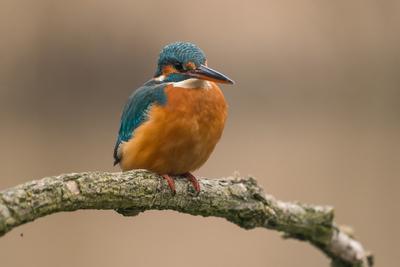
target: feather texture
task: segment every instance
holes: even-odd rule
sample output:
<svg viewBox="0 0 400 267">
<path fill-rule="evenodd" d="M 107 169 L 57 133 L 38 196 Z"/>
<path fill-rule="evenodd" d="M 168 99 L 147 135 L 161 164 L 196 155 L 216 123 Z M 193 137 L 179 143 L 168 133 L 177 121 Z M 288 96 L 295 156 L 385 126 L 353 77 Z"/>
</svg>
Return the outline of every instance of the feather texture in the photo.
<svg viewBox="0 0 400 267">
<path fill-rule="evenodd" d="M 173 83 L 166 86 L 164 91 L 167 96 L 166 105 L 153 105 L 149 110 L 149 116 L 147 120 L 135 129 L 133 137 L 122 145 L 121 151 L 122 155 L 120 165 L 123 170 L 140 169 L 147 169 L 162 174 L 181 174 L 195 170 L 201 167 L 209 157 L 222 134 L 227 114 L 227 106 L 222 92 L 215 83 L 210 82 L 210 89 L 198 88 L 188 88 L 175 87 Z"/>
<path fill-rule="evenodd" d="M 149 110 L 153 104 L 163 105 L 166 104 L 166 95 L 164 91 L 166 84 L 154 80 L 150 80 L 141 87 L 134 92 L 129 98 L 123 110 L 119 132 L 114 151 L 114 165 L 118 163 L 121 159 L 120 151 L 119 146 L 120 148 L 121 143 L 125 142 L 131 139 L 132 135 L 137 127 L 139 127 L 142 123 L 148 119 L 148 114 Z"/>
</svg>

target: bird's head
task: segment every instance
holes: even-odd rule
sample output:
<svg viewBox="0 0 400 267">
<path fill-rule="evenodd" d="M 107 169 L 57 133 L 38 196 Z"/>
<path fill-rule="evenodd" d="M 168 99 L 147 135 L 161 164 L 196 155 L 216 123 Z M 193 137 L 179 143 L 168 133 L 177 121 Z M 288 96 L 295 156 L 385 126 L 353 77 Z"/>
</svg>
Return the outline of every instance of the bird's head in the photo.
<svg viewBox="0 0 400 267">
<path fill-rule="evenodd" d="M 176 42 L 165 46 L 161 51 L 159 57 L 157 70 L 154 77 L 160 80 L 174 82 L 192 78 L 211 81 L 219 83 L 233 84 L 235 82 L 223 74 L 208 67 L 206 58 L 204 52 L 194 44 L 187 42 Z"/>
</svg>

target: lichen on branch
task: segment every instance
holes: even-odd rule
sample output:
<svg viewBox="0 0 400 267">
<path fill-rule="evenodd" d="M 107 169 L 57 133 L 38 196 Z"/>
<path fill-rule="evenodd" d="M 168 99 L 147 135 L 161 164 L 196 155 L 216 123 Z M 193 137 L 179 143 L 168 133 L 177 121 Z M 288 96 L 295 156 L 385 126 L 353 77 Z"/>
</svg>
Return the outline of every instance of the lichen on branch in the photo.
<svg viewBox="0 0 400 267">
<path fill-rule="evenodd" d="M 136 170 L 122 173 L 90 172 L 65 174 L 29 182 L 0 192 L 0 237 L 20 225 L 50 214 L 63 211 L 73 211 L 81 209 L 112 209 L 125 216 L 134 216 L 146 210 L 173 210 L 184 213 L 195 215 L 221 217 L 245 229 L 260 227 L 276 230 L 283 232 L 285 237 L 294 238 L 311 243 L 332 259 L 332 266 L 372 266 L 372 256 L 364 250 L 361 244 L 344 231 L 335 226 L 333 208 L 328 206 L 320 206 L 280 201 L 265 193 L 254 178 L 240 178 L 236 177 L 212 179 L 203 178 L 199 180 L 201 191 L 197 196 L 190 183 L 183 179 L 176 178 L 176 195 L 172 194 L 166 183 L 159 175 L 143 170 Z"/>
</svg>

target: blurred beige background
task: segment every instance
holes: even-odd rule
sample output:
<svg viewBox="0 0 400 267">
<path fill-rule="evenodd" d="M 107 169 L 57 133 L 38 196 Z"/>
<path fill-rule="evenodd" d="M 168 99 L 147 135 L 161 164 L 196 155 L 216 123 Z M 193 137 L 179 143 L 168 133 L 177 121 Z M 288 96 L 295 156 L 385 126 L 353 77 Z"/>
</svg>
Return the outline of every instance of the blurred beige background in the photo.
<svg viewBox="0 0 400 267">
<path fill-rule="evenodd" d="M 162 46 L 172 41 L 185 40 L 197 43 L 207 54 L 210 66 L 227 74 L 238 83 L 234 86 L 224 86 L 223 90 L 230 105 L 230 117 L 222 140 L 206 165 L 196 173 L 201 176 L 227 176 L 238 170 L 242 175 L 253 174 L 267 191 L 281 199 L 335 205 L 337 222 L 352 225 L 361 241 L 376 254 L 377 266 L 396 266 L 399 247 L 398 215 L 400 159 L 400 2 L 395 0 L 313 1 L 108 1 L 0 0 L 0 167 L 1 171 L 0 190 L 29 180 L 62 173 L 94 170 L 117 171 L 112 165 L 112 151 L 118 127 L 121 109 L 130 93 L 153 75 L 157 56 Z M 0 265 L 9 267 L 20 266 L 195 266 L 329 266 L 326 257 L 306 243 L 282 240 L 277 232 L 261 230 L 245 231 L 221 219 L 194 217 L 173 212 L 147 212 L 135 218 L 125 218 L 112 211 L 80 211 L 53 215 L 18 228 L 0 239 Z"/>
</svg>

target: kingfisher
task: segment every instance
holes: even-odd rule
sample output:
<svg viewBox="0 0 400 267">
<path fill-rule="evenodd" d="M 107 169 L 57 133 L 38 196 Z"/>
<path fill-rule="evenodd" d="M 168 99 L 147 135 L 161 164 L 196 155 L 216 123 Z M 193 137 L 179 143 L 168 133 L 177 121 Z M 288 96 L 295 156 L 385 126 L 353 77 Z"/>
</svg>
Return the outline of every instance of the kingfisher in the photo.
<svg viewBox="0 0 400 267">
<path fill-rule="evenodd" d="M 207 160 L 214 149 L 222 134 L 227 116 L 227 105 L 223 93 L 216 83 L 227 84 L 234 84 L 233 80 L 221 73 L 208 67 L 206 56 L 202 50 L 194 44 L 189 42 L 176 42 L 166 45 L 160 52 L 156 71 L 153 77 L 130 95 L 122 113 L 119 131 L 114 150 L 114 165 L 118 164 L 123 171 L 135 169 L 145 169 L 157 173 L 165 179 L 173 193 L 176 193 L 173 177 L 178 176 L 187 178 L 192 184 L 196 192 L 200 193 L 200 184 L 192 172 L 200 168 Z"/>
</svg>

